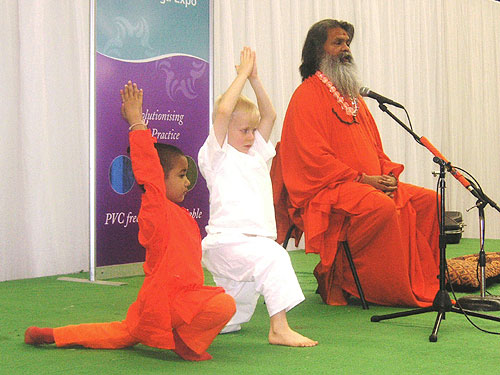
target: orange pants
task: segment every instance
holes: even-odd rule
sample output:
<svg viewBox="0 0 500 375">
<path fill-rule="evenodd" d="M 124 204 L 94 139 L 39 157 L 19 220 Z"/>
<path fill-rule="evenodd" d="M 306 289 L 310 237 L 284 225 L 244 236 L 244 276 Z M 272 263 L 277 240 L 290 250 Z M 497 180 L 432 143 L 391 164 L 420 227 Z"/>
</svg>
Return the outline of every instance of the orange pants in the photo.
<svg viewBox="0 0 500 375">
<path fill-rule="evenodd" d="M 190 324 L 186 324 L 175 311 L 171 311 L 173 332 L 176 343 L 180 340 L 192 350 L 199 354 L 205 352 L 220 331 L 235 313 L 236 309 L 233 298 L 225 293 L 221 293 L 208 300 L 199 314 L 194 317 Z M 75 346 L 76 345 L 88 348 L 103 349 L 116 349 L 128 347 L 138 344 L 140 342 L 129 334 L 125 321 L 106 323 L 94 323 L 64 326 L 65 327 L 54 328 L 54 337 L 57 347 Z"/>
</svg>

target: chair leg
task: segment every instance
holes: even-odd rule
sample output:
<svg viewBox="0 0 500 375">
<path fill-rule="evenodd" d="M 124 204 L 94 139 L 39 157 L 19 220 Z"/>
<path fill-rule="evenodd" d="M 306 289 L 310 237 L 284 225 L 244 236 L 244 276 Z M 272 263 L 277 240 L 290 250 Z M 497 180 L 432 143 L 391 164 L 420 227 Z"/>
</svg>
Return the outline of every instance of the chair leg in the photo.
<svg viewBox="0 0 500 375">
<path fill-rule="evenodd" d="M 289 228 L 287 232 L 282 246 L 286 249 L 290 238 L 293 230 L 295 229 L 295 225 L 293 223 Z"/>
<path fill-rule="evenodd" d="M 354 280 L 356 284 L 357 288 L 359 294 L 363 309 L 367 310 L 369 308 L 365 298 L 359 278 L 354 264 L 348 243 L 346 241 L 342 241 L 342 245 L 348 260 L 353 276 Z"/>
</svg>

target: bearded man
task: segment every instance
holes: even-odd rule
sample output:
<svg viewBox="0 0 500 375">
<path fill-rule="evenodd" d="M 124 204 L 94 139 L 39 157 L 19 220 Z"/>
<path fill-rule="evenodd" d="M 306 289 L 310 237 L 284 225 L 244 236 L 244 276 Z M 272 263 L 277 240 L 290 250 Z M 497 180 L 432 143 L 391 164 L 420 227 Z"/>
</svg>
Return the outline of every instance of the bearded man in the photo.
<svg viewBox="0 0 500 375">
<path fill-rule="evenodd" d="M 279 233 L 278 238 L 283 238 L 284 227 L 279 223 L 280 214 L 289 217 L 304 231 L 306 252 L 319 253 L 321 260 L 314 270 L 318 283 L 318 291 L 326 304 L 345 305 L 349 296 L 359 297 L 344 251 L 337 251 L 340 242 L 347 239 L 367 301 L 381 305 L 430 306 L 439 288 L 439 234 L 437 212 L 437 194 L 433 191 L 400 182 L 399 177 L 405 166 L 392 162 L 384 152 L 376 124 L 359 92 L 361 86 L 349 47 L 354 35 L 354 27 L 346 22 L 327 19 L 313 25 L 309 31 L 303 49 L 300 70 L 303 81 L 293 94 L 285 117 L 279 151 L 273 166 L 273 182 L 284 181 L 285 189 L 276 203 Z"/>
</svg>

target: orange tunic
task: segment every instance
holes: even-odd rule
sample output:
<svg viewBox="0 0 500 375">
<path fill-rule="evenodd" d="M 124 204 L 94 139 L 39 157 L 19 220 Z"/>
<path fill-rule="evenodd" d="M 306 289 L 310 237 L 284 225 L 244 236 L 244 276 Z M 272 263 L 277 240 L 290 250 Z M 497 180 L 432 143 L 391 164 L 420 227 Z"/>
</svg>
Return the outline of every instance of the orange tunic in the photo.
<svg viewBox="0 0 500 375">
<path fill-rule="evenodd" d="M 130 333 L 142 343 L 150 346 L 167 349 L 175 348 L 172 332 L 171 308 L 177 313 L 183 321 L 189 324 L 206 302 L 216 295 L 224 292 L 224 288 L 204 286 L 204 276 L 201 264 L 201 238 L 198 226 L 187 210 L 167 199 L 163 173 L 156 150 L 153 145 L 154 139 L 149 131 L 134 131 L 130 133 L 130 146 L 133 171 L 137 182 L 143 185 L 146 191 L 142 196 L 141 208 L 139 215 L 139 241 L 146 249 L 146 257 L 144 265 L 145 279 L 137 299 L 129 308 L 126 319 L 126 323 Z"/>
<path fill-rule="evenodd" d="M 236 309 L 234 299 L 225 293 L 223 288 L 203 286 L 204 276 L 201 264 L 201 240 L 198 225 L 185 209 L 167 199 L 163 173 L 150 130 L 130 132 L 130 138 L 132 165 L 137 182 L 145 187 L 139 215 L 139 241 L 146 249 L 146 259 L 144 265 L 145 278 L 136 301 L 130 306 L 125 321 L 81 324 L 54 328 L 54 340 L 58 347 L 79 345 L 90 348 L 113 349 L 128 347 L 140 343 L 154 347 L 173 350 L 183 358 L 189 360 L 202 360 L 212 358 L 205 352 L 220 331 L 235 313 Z"/>
<path fill-rule="evenodd" d="M 306 252 L 320 253 L 321 261 L 315 271 L 323 301 L 330 304 L 346 304 L 346 294 L 358 295 L 349 267 L 343 256 L 336 258 L 338 241 L 347 238 L 367 300 L 375 303 L 389 305 L 430 306 L 438 289 L 439 240 L 436 195 L 433 191 L 400 182 L 393 199 L 369 185 L 355 182 L 360 172 L 370 175 L 394 174 L 398 178 L 404 166 L 393 162 L 384 153 L 377 127 L 363 99 L 359 97 L 359 109 L 355 123 L 347 124 L 353 121 L 317 76 L 313 75 L 304 81 L 297 89 L 291 99 L 284 122 L 279 152 L 272 172 L 273 182 L 278 184 L 281 176 L 286 189 L 275 188 L 282 195 L 277 196 L 278 239 L 283 238 L 284 226 L 279 223 L 287 215 L 305 231 Z"/>
</svg>

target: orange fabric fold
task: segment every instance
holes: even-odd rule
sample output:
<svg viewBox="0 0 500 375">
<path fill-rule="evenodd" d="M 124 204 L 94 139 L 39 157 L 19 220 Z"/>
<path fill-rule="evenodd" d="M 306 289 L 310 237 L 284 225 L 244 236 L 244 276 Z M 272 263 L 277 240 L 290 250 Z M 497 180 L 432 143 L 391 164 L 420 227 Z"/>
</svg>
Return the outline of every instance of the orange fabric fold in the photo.
<svg viewBox="0 0 500 375">
<path fill-rule="evenodd" d="M 186 324 L 183 320 L 175 311 L 171 311 L 173 334 L 177 334 L 177 341 L 182 340 L 183 344 L 198 354 L 204 353 L 221 330 L 233 315 L 236 309 L 234 299 L 225 293 L 221 293 L 207 301 L 201 312 L 194 317 L 190 324 Z M 117 321 L 106 323 L 91 323 L 59 327 L 54 329 L 54 337 L 57 347 L 78 346 L 100 349 L 118 349 L 133 346 L 141 341 L 133 337 L 125 321 Z M 175 347 L 176 351 L 180 348 Z"/>
<path fill-rule="evenodd" d="M 280 158 L 278 157 L 280 144 L 279 141 L 276 147 L 276 156 L 272 162 L 270 173 L 272 179 L 273 199 L 275 210 L 275 216 L 277 228 L 277 242 L 282 244 L 284 242 L 289 229 L 294 225 L 290 238 L 295 238 L 295 246 L 298 246 L 303 233 L 303 227 L 302 217 L 299 209 L 292 206 L 283 179 L 282 168 Z"/>
</svg>

